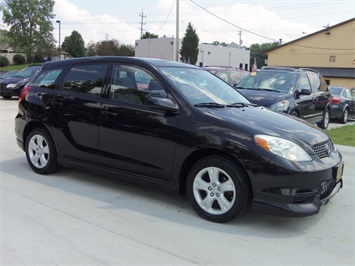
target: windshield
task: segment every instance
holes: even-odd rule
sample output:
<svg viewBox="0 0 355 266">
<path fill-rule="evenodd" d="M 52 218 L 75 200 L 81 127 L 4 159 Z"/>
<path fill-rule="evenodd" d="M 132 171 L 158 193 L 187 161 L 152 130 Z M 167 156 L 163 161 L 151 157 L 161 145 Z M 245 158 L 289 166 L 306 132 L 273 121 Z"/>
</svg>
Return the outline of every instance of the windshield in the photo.
<svg viewBox="0 0 355 266">
<path fill-rule="evenodd" d="M 27 68 L 22 70 L 15 75 L 18 77 L 25 78 L 29 78 L 35 74 L 35 72 L 40 68 Z"/>
<path fill-rule="evenodd" d="M 250 74 L 246 77 L 238 84 L 238 88 L 268 90 L 273 90 L 283 92 L 289 92 L 295 87 L 298 76 L 298 74 L 294 73 L 281 72 L 267 71 L 258 71 L 258 72 Z"/>
<path fill-rule="evenodd" d="M 226 105 L 231 105 L 237 103 L 250 104 L 250 102 L 243 96 L 219 78 L 202 69 L 179 67 L 160 67 L 161 72 L 168 78 L 169 78 L 172 84 L 176 89 L 190 104 L 194 105 L 205 104 L 203 103 Z"/>
</svg>

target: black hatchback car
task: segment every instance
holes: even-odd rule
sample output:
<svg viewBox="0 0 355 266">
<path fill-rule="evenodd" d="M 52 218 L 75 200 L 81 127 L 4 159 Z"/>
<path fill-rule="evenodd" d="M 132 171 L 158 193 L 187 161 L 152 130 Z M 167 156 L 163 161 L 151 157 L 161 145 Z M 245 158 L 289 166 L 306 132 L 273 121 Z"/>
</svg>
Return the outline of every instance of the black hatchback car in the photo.
<svg viewBox="0 0 355 266">
<path fill-rule="evenodd" d="M 288 114 L 299 117 L 311 123 L 316 124 L 324 130 L 328 127 L 330 119 L 331 97 L 325 80 L 319 73 L 311 69 L 302 68 L 280 67 L 268 67 L 264 67 L 256 72 L 251 73 L 240 82 L 235 88 L 253 103 L 270 108 L 272 110 Z"/>
<path fill-rule="evenodd" d="M 14 96 L 19 96 L 21 93 L 26 84 L 30 81 L 41 68 L 41 66 L 30 66 L 20 71 L 14 75 L 8 78 L 0 80 L 0 94 L 3 98 L 8 99 L 9 99 Z"/>
<path fill-rule="evenodd" d="M 242 214 L 247 207 L 276 214 L 296 216 L 305 216 L 318 213 L 321 205 L 325 204 L 342 187 L 343 159 L 330 138 L 320 129 L 299 119 L 286 116 L 252 104 L 243 96 L 223 81 L 204 70 L 191 65 L 154 59 L 145 59 L 130 57 L 93 57 L 89 58 L 71 59 L 46 63 L 39 74 L 26 87 L 19 100 L 18 114 L 15 119 L 15 131 L 18 144 L 25 152 L 28 163 L 34 171 L 40 174 L 49 174 L 57 170 L 58 166 L 72 167 L 147 185 L 167 191 L 186 193 L 193 208 L 203 218 L 216 222 L 227 222 Z M 149 85 L 138 88 L 136 77 L 150 77 Z"/>
</svg>

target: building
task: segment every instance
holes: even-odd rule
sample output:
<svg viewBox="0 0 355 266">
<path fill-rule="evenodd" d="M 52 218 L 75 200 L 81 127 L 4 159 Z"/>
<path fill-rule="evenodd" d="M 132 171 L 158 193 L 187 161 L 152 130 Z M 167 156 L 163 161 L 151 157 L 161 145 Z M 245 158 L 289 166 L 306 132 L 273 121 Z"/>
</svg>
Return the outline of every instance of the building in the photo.
<svg viewBox="0 0 355 266">
<path fill-rule="evenodd" d="M 282 45 L 268 51 L 268 66 L 274 66 L 305 67 L 315 69 L 323 75 L 329 85 L 349 87 L 350 88 L 355 87 L 355 18 L 351 19 L 335 25 L 326 27 L 324 29 Z"/>
<path fill-rule="evenodd" d="M 230 66 L 236 68 L 243 69 L 248 71 L 249 69 L 250 55 L 250 51 L 243 48 L 239 48 L 237 44 L 232 43 L 226 47 L 206 44 L 199 44 L 199 53 L 197 63 L 200 66 Z"/>
<path fill-rule="evenodd" d="M 250 69 L 249 68 L 250 54 L 249 50 L 239 48 L 238 45 L 232 43 L 227 47 L 204 44 L 199 44 L 199 51 L 197 63 L 198 66 L 229 66 L 246 70 Z M 141 39 L 135 41 L 135 56 L 139 57 L 156 58 L 174 61 L 176 61 L 176 48 L 175 44 L 176 42 L 175 38 L 156 38 L 152 39 Z M 180 41 L 179 48 L 181 48 L 181 39 Z"/>
</svg>

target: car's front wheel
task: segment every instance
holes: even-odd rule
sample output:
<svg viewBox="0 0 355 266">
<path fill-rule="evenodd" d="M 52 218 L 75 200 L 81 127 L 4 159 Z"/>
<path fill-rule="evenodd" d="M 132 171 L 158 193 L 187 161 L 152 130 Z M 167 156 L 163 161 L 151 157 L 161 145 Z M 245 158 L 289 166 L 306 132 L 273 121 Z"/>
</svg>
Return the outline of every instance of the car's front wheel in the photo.
<svg viewBox="0 0 355 266">
<path fill-rule="evenodd" d="M 223 223 L 229 221 L 242 214 L 250 202 L 250 189 L 248 184 L 246 175 L 237 164 L 235 161 L 223 156 L 211 156 L 200 160 L 193 166 L 188 176 L 187 183 L 187 195 L 191 205 L 200 216 L 210 221 Z"/>
<path fill-rule="evenodd" d="M 37 128 L 30 133 L 26 139 L 25 146 L 26 157 L 28 162 L 31 167 L 36 173 L 43 174 L 49 174 L 57 170 L 57 157 L 54 145 L 52 140 L 48 133 L 42 128 Z"/>
</svg>

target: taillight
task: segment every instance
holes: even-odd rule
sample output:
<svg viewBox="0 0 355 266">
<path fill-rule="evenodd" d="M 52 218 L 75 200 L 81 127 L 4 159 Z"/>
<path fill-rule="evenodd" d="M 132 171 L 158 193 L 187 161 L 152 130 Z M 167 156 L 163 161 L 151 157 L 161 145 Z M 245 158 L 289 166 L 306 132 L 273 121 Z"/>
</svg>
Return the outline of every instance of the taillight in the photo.
<svg viewBox="0 0 355 266">
<path fill-rule="evenodd" d="M 333 96 L 332 101 L 332 103 L 337 104 L 339 104 L 341 100 L 339 97 L 337 97 Z"/>
<path fill-rule="evenodd" d="M 31 89 L 33 87 L 27 86 L 26 85 L 19 96 L 19 101 L 23 100 Z"/>
</svg>

